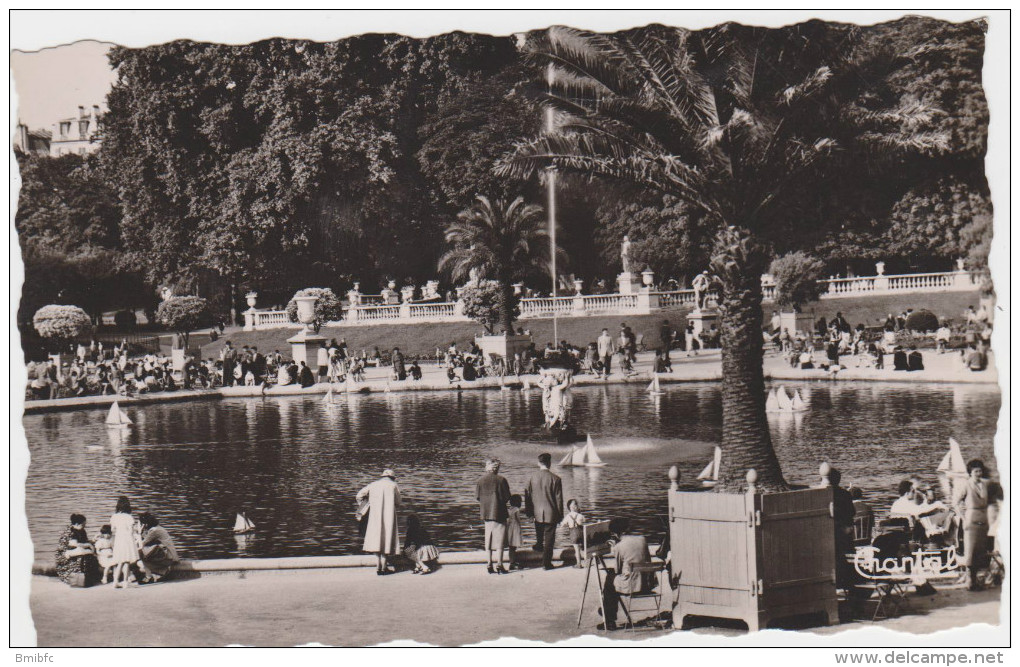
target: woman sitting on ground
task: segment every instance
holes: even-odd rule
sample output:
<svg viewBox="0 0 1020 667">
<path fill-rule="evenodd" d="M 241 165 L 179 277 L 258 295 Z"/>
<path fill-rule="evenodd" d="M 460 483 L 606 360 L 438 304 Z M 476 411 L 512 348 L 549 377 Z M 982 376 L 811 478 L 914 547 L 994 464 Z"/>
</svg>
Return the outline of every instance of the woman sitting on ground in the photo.
<svg viewBox="0 0 1020 667">
<path fill-rule="evenodd" d="M 159 525 L 158 519 L 150 513 L 141 513 L 139 520 L 142 532 L 142 543 L 140 551 L 141 558 L 138 563 L 145 576 L 144 583 L 150 583 L 166 578 L 171 571 L 174 564 L 180 560 L 172 540 L 167 531 Z"/>
<path fill-rule="evenodd" d="M 61 581 L 70 585 L 80 587 L 91 586 L 100 580 L 101 572 L 95 550 L 85 530 L 86 519 L 84 515 L 75 513 L 70 516 L 70 523 L 60 536 L 55 557 L 57 574 Z"/>
</svg>

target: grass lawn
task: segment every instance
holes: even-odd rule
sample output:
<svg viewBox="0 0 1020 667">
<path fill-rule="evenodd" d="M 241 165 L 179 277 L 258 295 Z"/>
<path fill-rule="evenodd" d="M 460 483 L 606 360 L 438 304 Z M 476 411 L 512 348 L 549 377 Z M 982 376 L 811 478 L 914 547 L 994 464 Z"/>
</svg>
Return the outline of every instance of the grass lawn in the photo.
<svg viewBox="0 0 1020 667">
<path fill-rule="evenodd" d="M 370 352 L 375 345 L 384 352 L 398 346 L 406 355 L 435 354 L 437 346 L 443 350 L 455 341 L 462 348 L 483 331 L 480 325 L 470 322 L 355 326 L 325 327 L 319 332 L 328 340 L 332 338 L 345 339 L 350 349 L 360 352 L 363 348 Z M 890 313 L 896 314 L 909 308 L 930 310 L 941 318 L 962 321 L 962 312 L 970 305 L 978 306 L 979 292 L 919 293 L 832 299 L 811 303 L 803 309 L 816 320 L 823 316 L 829 321 L 839 310 L 853 327 L 860 323 L 876 325 Z M 558 337 L 579 345 L 594 341 L 604 326 L 615 336 L 624 321 L 639 335 L 643 335 L 646 347 L 655 348 L 658 342 L 658 331 L 663 319 L 668 319 L 673 330 L 682 330 L 686 325 L 689 308 L 676 308 L 650 315 L 625 315 L 560 318 L 558 322 Z M 202 356 L 206 358 L 217 356 L 226 340 L 231 340 L 235 346 L 254 345 L 264 353 L 276 350 L 289 357 L 291 347 L 285 340 L 297 333 L 295 327 L 245 332 L 239 330 L 202 347 Z M 553 319 L 548 319 L 521 320 L 516 325 L 530 330 L 538 348 L 553 340 Z M 765 318 L 770 319 L 773 307 L 765 303 Z"/>
</svg>

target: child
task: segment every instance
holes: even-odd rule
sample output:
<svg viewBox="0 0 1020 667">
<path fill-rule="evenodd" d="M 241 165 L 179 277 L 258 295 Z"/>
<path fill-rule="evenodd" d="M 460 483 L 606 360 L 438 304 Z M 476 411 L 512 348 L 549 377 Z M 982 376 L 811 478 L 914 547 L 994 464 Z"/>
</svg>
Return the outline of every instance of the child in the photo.
<svg viewBox="0 0 1020 667">
<path fill-rule="evenodd" d="M 509 503 L 507 524 L 506 541 L 509 551 L 510 570 L 520 569 L 520 565 L 516 559 L 516 551 L 523 545 L 520 512 L 522 505 L 522 496 L 515 494 L 510 496 Z"/>
<path fill-rule="evenodd" d="M 410 514 L 407 519 L 404 553 L 406 557 L 415 563 L 414 574 L 429 574 L 435 571 L 439 555 L 438 550 L 432 542 L 427 532 L 422 526 L 416 514 Z"/>
<path fill-rule="evenodd" d="M 103 568 L 102 583 L 106 584 L 112 572 L 114 564 L 113 551 L 113 539 L 111 526 L 108 524 L 102 526 L 100 533 L 95 543 L 99 565 Z"/>
<path fill-rule="evenodd" d="M 584 517 L 579 511 L 579 504 L 576 499 L 570 499 L 567 504 L 568 511 L 561 524 L 567 528 L 569 532 L 569 539 L 573 546 L 576 561 L 575 568 L 583 568 L 583 557 L 582 550 Z"/>
</svg>

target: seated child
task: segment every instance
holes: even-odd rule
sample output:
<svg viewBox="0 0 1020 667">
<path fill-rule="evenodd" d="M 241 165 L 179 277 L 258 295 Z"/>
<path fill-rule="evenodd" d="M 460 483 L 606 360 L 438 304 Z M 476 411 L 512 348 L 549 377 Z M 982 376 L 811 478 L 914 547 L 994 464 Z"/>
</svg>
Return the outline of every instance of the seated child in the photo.
<svg viewBox="0 0 1020 667">
<path fill-rule="evenodd" d="M 410 366 L 408 370 L 410 374 L 413 381 L 420 381 L 422 378 L 422 371 L 420 367 L 416 361 L 412 361 Z"/>
</svg>

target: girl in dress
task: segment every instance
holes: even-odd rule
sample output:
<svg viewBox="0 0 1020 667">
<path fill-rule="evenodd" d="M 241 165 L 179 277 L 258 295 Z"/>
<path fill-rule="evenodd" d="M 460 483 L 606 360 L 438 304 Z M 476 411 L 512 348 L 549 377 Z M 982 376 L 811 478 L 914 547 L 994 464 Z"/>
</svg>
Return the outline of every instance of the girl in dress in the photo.
<svg viewBox="0 0 1020 667">
<path fill-rule="evenodd" d="M 135 522 L 131 512 L 130 502 L 126 496 L 119 496 L 115 512 L 112 516 L 110 522 L 113 538 L 113 587 L 128 587 L 131 565 L 138 560 L 138 551 L 135 530 Z"/>
<path fill-rule="evenodd" d="M 510 570 L 520 569 L 520 565 L 516 559 L 516 555 L 517 549 L 523 545 L 520 512 L 522 505 L 522 496 L 515 494 L 510 496 L 509 502 L 506 537 L 506 541 L 509 551 Z"/>
<path fill-rule="evenodd" d="M 404 553 L 406 557 L 415 563 L 414 574 L 429 574 L 435 571 L 439 555 L 438 550 L 432 542 L 427 532 L 422 526 L 416 514 L 410 514 L 407 519 Z"/>
<path fill-rule="evenodd" d="M 102 527 L 99 535 L 95 542 L 95 546 L 100 567 L 103 568 L 102 583 L 106 584 L 110 576 L 114 566 L 113 551 L 113 539 L 111 525 L 107 524 Z"/>
<path fill-rule="evenodd" d="M 576 563 L 575 568 L 583 568 L 583 557 L 582 550 L 584 517 L 579 511 L 579 504 L 576 499 L 570 499 L 567 504 L 568 511 L 561 524 L 568 529 L 570 542 L 573 545 Z"/>
</svg>

